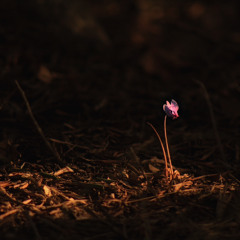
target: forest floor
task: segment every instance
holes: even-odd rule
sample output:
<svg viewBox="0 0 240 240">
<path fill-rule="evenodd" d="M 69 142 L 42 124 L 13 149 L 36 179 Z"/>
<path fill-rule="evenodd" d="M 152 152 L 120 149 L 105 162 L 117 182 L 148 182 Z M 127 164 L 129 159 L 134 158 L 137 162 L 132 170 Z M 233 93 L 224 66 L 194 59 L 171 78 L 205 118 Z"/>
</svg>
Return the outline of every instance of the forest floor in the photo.
<svg viewBox="0 0 240 240">
<path fill-rule="evenodd" d="M 157 17 L 149 2 L 143 0 L 135 3 L 136 10 L 126 1 L 120 4 L 115 1 L 92 11 L 84 5 L 90 13 L 79 20 L 75 14 L 64 17 L 85 24 L 81 31 L 71 22 L 70 26 L 60 21 L 56 27 L 57 16 L 50 17 L 42 12 L 45 6 L 30 4 L 31 12 L 19 7 L 17 2 L 10 7 L 6 2 L 6 8 L 18 12 L 15 19 L 2 9 L 1 21 L 6 23 L 0 30 L 1 35 L 0 113 L 0 240 L 29 239 L 89 239 L 146 239 L 188 239 L 195 240 L 240 239 L 240 158 L 239 133 L 240 67 L 240 38 L 237 29 L 237 16 L 235 2 L 208 5 L 202 1 L 173 7 L 159 4 Z M 166 180 L 163 151 L 157 137 L 148 123 L 153 124 L 164 141 L 164 117 L 163 104 L 174 99 L 179 103 L 179 119 L 167 119 L 167 132 L 172 161 L 176 175 L 171 181 Z"/>
</svg>

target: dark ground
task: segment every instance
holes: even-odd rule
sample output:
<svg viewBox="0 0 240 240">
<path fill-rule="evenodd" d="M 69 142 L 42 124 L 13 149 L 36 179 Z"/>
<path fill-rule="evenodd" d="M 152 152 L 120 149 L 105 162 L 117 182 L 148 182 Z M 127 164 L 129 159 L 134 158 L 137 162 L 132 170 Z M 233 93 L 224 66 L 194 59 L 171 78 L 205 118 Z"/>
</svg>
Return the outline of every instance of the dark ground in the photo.
<svg viewBox="0 0 240 240">
<path fill-rule="evenodd" d="M 0 203 L 0 239 L 93 239 L 190 239 L 240 239 L 240 168 L 239 127 L 240 113 L 239 109 L 240 91 L 240 26 L 239 3 L 235 1 L 153 1 L 142 0 L 102 1 L 60 1 L 54 0 L 5 1 L 0 2 Z M 164 114 L 162 105 L 173 98 L 178 102 L 180 118 L 176 120 L 168 119 L 167 126 L 173 166 L 182 174 L 171 183 L 165 183 L 163 154 L 156 136 L 146 122 L 151 122 L 159 131 L 162 138 Z M 45 142 L 36 127 L 15 80 L 19 83 L 29 101 L 32 112 L 46 137 Z M 220 145 L 215 135 L 220 135 Z M 209 105 L 208 95 L 213 106 Z M 213 119 L 209 112 L 213 110 Z M 217 131 L 213 130 L 216 123 Z"/>
</svg>

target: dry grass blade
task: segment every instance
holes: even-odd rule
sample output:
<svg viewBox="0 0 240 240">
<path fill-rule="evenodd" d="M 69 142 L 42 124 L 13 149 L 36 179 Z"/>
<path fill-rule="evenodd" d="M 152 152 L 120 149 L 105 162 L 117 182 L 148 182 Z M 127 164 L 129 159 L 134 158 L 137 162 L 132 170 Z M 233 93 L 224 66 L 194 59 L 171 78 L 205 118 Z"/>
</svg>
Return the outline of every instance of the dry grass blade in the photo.
<svg viewBox="0 0 240 240">
<path fill-rule="evenodd" d="M 202 88 L 202 89 L 208 106 L 211 119 L 211 121 L 213 126 L 214 132 L 218 146 L 219 150 L 221 155 L 222 161 L 224 164 L 225 165 L 227 165 L 226 162 L 225 154 L 223 148 L 223 147 L 220 136 L 218 131 L 217 124 L 213 110 L 212 104 L 210 99 L 209 95 L 205 86 L 201 81 L 197 80 L 194 81 Z"/>
<path fill-rule="evenodd" d="M 27 109 L 32 120 L 38 132 L 42 138 L 46 145 L 52 153 L 57 159 L 60 163 L 64 163 L 63 162 L 56 150 L 54 150 L 54 149 L 50 143 L 47 139 L 42 129 L 38 123 L 32 112 L 30 104 L 27 98 L 25 93 L 18 82 L 19 81 L 15 81 L 16 84 L 18 89 L 22 96 L 26 105 Z"/>
</svg>

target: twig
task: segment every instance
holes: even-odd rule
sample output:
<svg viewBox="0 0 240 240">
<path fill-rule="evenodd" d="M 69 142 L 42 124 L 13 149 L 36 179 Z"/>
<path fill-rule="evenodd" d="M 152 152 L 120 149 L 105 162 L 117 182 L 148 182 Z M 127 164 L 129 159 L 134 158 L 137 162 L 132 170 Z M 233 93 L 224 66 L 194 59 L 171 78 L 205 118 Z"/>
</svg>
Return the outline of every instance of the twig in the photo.
<svg viewBox="0 0 240 240">
<path fill-rule="evenodd" d="M 19 201 L 14 198 L 7 192 L 5 188 L 1 187 L 0 188 L 0 193 L 1 195 L 5 195 L 9 201 L 10 201 L 16 204 L 23 205 L 25 205 L 23 203 Z"/>
<path fill-rule="evenodd" d="M 169 162 L 170 166 L 171 178 L 173 177 L 173 170 L 171 158 L 169 149 L 168 142 L 167 134 L 166 125 L 167 115 L 165 115 L 164 124 L 164 128 L 165 140 L 166 146 L 168 157 Z"/>
<path fill-rule="evenodd" d="M 12 210 L 11 210 L 1 215 L 0 216 L 0 221 L 1 221 L 8 216 L 14 214 L 19 211 L 21 210 L 17 208 Z"/>
<path fill-rule="evenodd" d="M 46 145 L 52 153 L 57 159 L 59 162 L 63 163 L 63 162 L 58 153 L 52 146 L 45 136 L 42 130 L 34 116 L 32 112 L 31 107 L 25 93 L 21 87 L 17 80 L 15 82 L 19 91 L 21 94 L 23 98 L 25 103 L 30 116 L 38 132 L 42 138 Z"/>
<path fill-rule="evenodd" d="M 164 157 L 165 162 L 166 174 L 166 179 L 168 179 L 168 162 L 165 149 L 162 141 L 160 136 L 155 128 L 152 124 L 148 122 L 147 124 L 153 129 L 158 138 L 161 145 Z"/>
<path fill-rule="evenodd" d="M 202 88 L 202 89 L 208 106 L 211 120 L 213 127 L 217 143 L 221 156 L 222 159 L 224 164 L 227 165 L 226 162 L 226 160 L 222 144 L 217 127 L 217 125 L 211 101 L 209 95 L 205 86 L 201 81 L 197 80 L 194 81 Z"/>
</svg>

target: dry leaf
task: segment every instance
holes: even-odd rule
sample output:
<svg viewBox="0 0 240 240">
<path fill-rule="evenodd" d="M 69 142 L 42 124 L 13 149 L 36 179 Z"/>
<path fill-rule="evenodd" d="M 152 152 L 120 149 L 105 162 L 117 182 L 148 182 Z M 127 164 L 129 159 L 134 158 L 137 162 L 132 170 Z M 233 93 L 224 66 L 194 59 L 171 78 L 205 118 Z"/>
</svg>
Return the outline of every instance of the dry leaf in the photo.
<svg viewBox="0 0 240 240">
<path fill-rule="evenodd" d="M 26 189 L 29 185 L 29 183 L 28 182 L 24 182 L 23 184 L 22 182 L 22 186 L 21 184 L 20 189 Z"/>
<path fill-rule="evenodd" d="M 46 185 L 44 185 L 43 188 L 44 192 L 47 197 L 51 197 L 52 196 L 51 189 Z"/>
<path fill-rule="evenodd" d="M 38 79 L 45 83 L 51 83 L 53 79 L 53 75 L 46 66 L 42 65 L 40 67 L 37 75 Z"/>
<path fill-rule="evenodd" d="M 155 167 L 151 164 L 149 162 L 149 170 L 154 173 L 156 173 L 160 171 L 159 169 Z"/>
<path fill-rule="evenodd" d="M 33 199 L 28 199 L 22 202 L 22 203 L 26 205 L 29 204 L 32 200 Z"/>
</svg>

